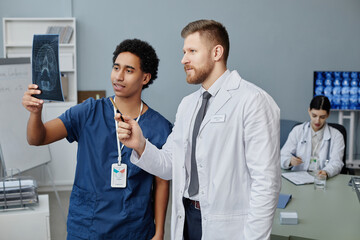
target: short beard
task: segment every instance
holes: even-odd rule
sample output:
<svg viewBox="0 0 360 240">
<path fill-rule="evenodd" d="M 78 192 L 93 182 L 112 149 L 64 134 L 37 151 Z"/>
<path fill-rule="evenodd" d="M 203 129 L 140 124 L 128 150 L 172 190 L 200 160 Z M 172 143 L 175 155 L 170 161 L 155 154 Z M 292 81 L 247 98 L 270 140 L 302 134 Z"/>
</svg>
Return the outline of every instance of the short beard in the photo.
<svg viewBox="0 0 360 240">
<path fill-rule="evenodd" d="M 192 67 L 194 70 L 194 75 L 192 76 L 187 75 L 186 80 L 189 84 L 202 84 L 208 77 L 213 70 L 215 64 L 209 61 L 205 66 L 199 69 L 194 69 L 196 68 Z"/>
</svg>

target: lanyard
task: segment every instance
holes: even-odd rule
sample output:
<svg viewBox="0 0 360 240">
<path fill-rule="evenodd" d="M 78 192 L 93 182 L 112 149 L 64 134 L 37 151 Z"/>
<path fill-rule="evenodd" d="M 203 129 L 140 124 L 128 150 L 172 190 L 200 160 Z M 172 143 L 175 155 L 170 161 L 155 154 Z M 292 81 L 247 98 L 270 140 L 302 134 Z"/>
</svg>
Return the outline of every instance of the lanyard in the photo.
<svg viewBox="0 0 360 240">
<path fill-rule="evenodd" d="M 322 138 L 321 140 L 317 139 L 317 141 L 313 149 L 312 150 L 312 156 L 320 157 L 317 155 L 319 155 L 317 151 L 318 151 L 318 147 L 319 147 L 322 141 Z"/>
<path fill-rule="evenodd" d="M 118 164 L 120 167 L 122 159 L 121 152 L 124 147 L 124 146 L 123 144 L 120 148 L 120 143 L 117 132 L 118 128 L 118 125 L 116 120 L 115 119 L 116 135 L 117 142 L 118 154 Z M 139 122 L 140 118 L 143 108 L 143 102 L 141 101 L 140 111 L 138 116 L 136 120 L 136 122 Z M 114 107 L 113 106 L 114 110 L 114 115 L 116 115 L 117 111 L 116 113 L 116 108 Z M 115 103 L 115 99 L 114 97 L 114 101 Z"/>
</svg>

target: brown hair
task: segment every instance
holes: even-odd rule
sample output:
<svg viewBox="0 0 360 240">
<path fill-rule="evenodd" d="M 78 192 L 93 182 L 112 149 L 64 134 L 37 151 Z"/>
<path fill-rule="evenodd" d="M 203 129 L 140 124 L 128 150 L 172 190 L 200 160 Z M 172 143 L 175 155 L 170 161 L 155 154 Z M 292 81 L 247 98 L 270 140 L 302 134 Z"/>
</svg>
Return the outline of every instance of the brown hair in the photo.
<svg viewBox="0 0 360 240">
<path fill-rule="evenodd" d="M 186 26 L 185 26 L 181 32 L 181 36 L 184 38 L 188 37 L 187 36 L 196 32 L 199 32 L 200 36 L 203 36 L 214 45 L 214 46 L 218 44 L 222 46 L 224 49 L 224 56 L 225 64 L 227 61 L 227 57 L 228 59 L 230 45 L 229 41 L 229 37 L 226 28 L 220 23 L 213 20 L 209 20 L 201 19 L 203 20 L 199 20 L 191 22 Z"/>
</svg>

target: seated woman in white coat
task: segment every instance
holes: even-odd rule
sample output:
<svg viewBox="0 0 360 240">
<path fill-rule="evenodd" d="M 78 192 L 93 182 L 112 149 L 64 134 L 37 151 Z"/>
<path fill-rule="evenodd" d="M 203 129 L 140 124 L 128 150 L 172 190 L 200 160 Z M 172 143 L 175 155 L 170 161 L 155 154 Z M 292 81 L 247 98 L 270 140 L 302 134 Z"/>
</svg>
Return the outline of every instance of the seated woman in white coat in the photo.
<svg viewBox="0 0 360 240">
<path fill-rule="evenodd" d="M 330 126 L 326 123 L 326 119 L 329 117 L 331 105 L 329 99 L 324 96 L 317 96 L 312 99 L 309 109 L 308 109 L 310 120 L 294 127 L 290 133 L 286 142 L 281 150 L 281 167 L 284 169 L 290 169 L 294 171 L 312 171 L 318 174 L 326 175 L 328 177 L 332 177 L 339 174 L 344 164 L 342 160 L 345 146 L 343 136 L 338 130 Z"/>
</svg>

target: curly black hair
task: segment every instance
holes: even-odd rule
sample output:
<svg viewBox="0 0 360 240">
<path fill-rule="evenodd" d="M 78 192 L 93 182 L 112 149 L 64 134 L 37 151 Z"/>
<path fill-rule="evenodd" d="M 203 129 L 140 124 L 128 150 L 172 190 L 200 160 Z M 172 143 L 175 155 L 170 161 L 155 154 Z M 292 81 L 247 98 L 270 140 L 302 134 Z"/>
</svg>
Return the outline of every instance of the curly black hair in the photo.
<svg viewBox="0 0 360 240">
<path fill-rule="evenodd" d="M 151 74 L 151 78 L 149 82 L 145 85 L 144 85 L 142 89 L 147 88 L 157 78 L 157 74 L 159 62 L 159 60 L 154 49 L 151 45 L 144 41 L 137 39 L 128 39 L 123 41 L 118 45 L 113 53 L 113 63 L 114 63 L 119 54 L 123 52 L 129 52 L 139 57 L 140 59 L 140 67 L 143 72 Z"/>
</svg>

